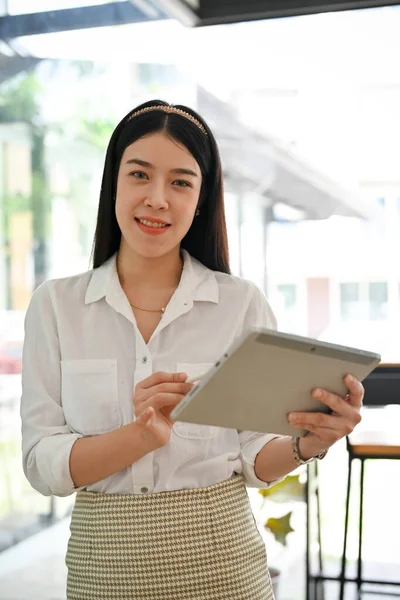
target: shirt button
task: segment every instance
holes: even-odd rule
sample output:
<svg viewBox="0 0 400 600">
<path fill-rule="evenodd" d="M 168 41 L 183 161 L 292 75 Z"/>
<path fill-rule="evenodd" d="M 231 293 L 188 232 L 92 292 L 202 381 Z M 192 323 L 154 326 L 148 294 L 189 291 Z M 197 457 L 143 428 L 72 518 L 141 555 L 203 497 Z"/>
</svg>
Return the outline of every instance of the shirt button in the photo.
<svg viewBox="0 0 400 600">
<path fill-rule="evenodd" d="M 149 491 L 148 488 L 149 487 L 142 487 L 141 490 L 142 493 L 147 493 Z"/>
<path fill-rule="evenodd" d="M 142 363 L 145 364 L 146 364 L 148 359 L 147 358 L 145 355 L 142 359 Z"/>
</svg>

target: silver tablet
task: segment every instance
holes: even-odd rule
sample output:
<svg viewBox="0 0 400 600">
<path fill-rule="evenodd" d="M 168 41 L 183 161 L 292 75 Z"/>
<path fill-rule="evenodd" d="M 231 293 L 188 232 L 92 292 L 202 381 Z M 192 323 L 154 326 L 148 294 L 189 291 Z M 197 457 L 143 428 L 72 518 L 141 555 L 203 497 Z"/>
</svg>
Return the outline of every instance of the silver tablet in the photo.
<svg viewBox="0 0 400 600">
<path fill-rule="evenodd" d="M 349 372 L 361 381 L 380 363 L 380 356 L 372 352 L 341 346 L 304 337 L 259 329 L 250 332 L 242 340 L 227 351 L 224 355 L 180 402 L 171 413 L 171 417 L 175 420 L 198 424 L 286 435 L 301 435 L 302 431 L 290 426 L 287 420 L 288 413 L 295 411 L 309 411 L 330 412 L 327 407 L 311 396 L 312 389 L 320 387 L 344 397 L 348 391 L 342 378 Z"/>
</svg>

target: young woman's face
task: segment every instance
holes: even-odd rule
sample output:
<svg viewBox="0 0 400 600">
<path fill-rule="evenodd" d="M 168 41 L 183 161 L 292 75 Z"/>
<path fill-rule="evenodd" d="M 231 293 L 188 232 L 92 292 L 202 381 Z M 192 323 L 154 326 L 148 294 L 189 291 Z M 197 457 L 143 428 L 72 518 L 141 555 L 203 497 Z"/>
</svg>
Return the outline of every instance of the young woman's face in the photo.
<svg viewBox="0 0 400 600">
<path fill-rule="evenodd" d="M 199 198 L 202 179 L 199 165 L 188 150 L 161 132 L 157 132 L 139 139 L 125 149 L 121 161 L 117 181 L 116 206 L 116 216 L 121 232 L 121 247 L 125 246 L 138 255 L 148 258 L 156 258 L 179 249 L 181 241 L 188 231 L 194 218 Z"/>
</svg>

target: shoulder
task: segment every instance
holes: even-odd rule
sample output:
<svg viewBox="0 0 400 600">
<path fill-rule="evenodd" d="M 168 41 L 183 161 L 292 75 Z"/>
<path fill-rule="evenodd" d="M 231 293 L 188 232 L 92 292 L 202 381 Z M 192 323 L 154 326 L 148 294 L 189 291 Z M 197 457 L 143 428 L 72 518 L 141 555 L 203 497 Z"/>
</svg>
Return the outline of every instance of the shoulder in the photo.
<svg viewBox="0 0 400 600">
<path fill-rule="evenodd" d="M 239 295 L 242 300 L 246 298 L 251 299 L 252 295 L 259 289 L 253 282 L 237 276 L 219 272 L 213 271 L 220 291 L 229 294 Z"/>
<path fill-rule="evenodd" d="M 220 299 L 222 303 L 226 303 L 230 310 L 234 308 L 238 315 L 243 311 L 244 313 L 244 322 L 250 327 L 264 327 L 276 329 L 277 325 L 275 316 L 267 298 L 263 290 L 253 282 L 237 276 L 216 272 L 215 275 L 220 291 Z"/>
<path fill-rule="evenodd" d="M 90 270 L 77 275 L 47 280 L 36 289 L 33 293 L 29 307 L 30 311 L 46 306 L 46 307 L 53 306 L 63 303 L 80 302 L 84 303 L 86 292 L 94 270 Z"/>
<path fill-rule="evenodd" d="M 93 275 L 93 269 L 79 274 L 62 278 L 52 279 L 47 282 L 49 293 L 54 297 L 64 296 L 66 295 L 70 297 L 74 295 L 81 296 L 81 295 L 85 296 L 89 283 Z"/>
<path fill-rule="evenodd" d="M 220 289 L 223 292 L 237 296 L 242 300 L 246 299 L 250 302 L 255 298 L 265 297 L 263 291 L 252 281 L 233 275 L 214 271 L 215 278 Z"/>
</svg>

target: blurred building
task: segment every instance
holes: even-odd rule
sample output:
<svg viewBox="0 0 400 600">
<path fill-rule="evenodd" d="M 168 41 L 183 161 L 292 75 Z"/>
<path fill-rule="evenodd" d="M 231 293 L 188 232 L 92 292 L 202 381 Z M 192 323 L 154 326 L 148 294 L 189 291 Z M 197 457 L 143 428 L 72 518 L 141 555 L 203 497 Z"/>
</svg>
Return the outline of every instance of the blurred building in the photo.
<svg viewBox="0 0 400 600">
<path fill-rule="evenodd" d="M 268 258 L 268 293 L 277 312 L 280 328 L 351 345 L 358 345 L 381 351 L 386 359 L 394 360 L 400 350 L 391 332 L 397 329 L 400 317 L 400 268 L 397 259 L 400 241 L 400 182 L 398 169 L 400 78 L 394 59 L 398 50 L 397 32 L 400 21 L 400 12 L 393 9 L 390 20 L 387 11 L 348 15 L 345 22 L 339 15 L 320 16 L 318 36 L 324 39 L 325 50 L 320 56 L 311 43 L 305 42 L 308 25 L 304 22 L 292 27 L 281 22 L 262 48 L 266 56 L 272 55 L 278 36 L 291 35 L 291 42 L 299 49 L 294 61 L 265 62 L 262 80 L 257 86 L 256 79 L 251 90 L 243 89 L 242 83 L 230 94 L 241 120 L 250 128 L 284 142 L 301 159 L 308 161 L 324 175 L 335 180 L 336 185 L 351 189 L 363 206 L 375 211 L 373 219 L 340 218 L 343 212 L 332 210 L 331 217 L 322 222 L 311 222 L 306 215 L 277 210 L 276 220 L 269 229 Z M 343 25 L 340 49 L 335 42 L 335 20 Z M 377 45 L 382 47 L 383 62 L 372 59 Z M 358 52 L 352 53 L 355 42 L 366 51 L 362 61 Z M 264 194 L 275 196 L 272 185 Z"/>
</svg>

